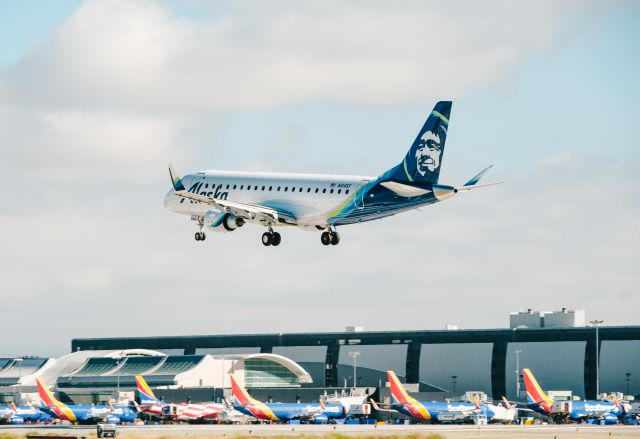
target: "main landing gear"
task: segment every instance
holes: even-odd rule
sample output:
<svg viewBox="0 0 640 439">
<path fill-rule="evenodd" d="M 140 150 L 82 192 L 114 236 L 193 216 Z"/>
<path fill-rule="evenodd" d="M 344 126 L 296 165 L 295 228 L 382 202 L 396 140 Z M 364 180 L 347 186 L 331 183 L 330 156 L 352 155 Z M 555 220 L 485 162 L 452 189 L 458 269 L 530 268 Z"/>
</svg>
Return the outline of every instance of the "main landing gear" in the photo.
<svg viewBox="0 0 640 439">
<path fill-rule="evenodd" d="M 337 231 L 331 229 L 327 231 L 326 231 L 321 234 L 321 240 L 322 244 L 326 246 L 331 245 L 338 245 L 340 241 L 340 236 Z"/>
<path fill-rule="evenodd" d="M 265 232 L 262 236 L 262 244 L 265 246 L 278 246 L 281 242 L 281 235 L 277 232 L 272 232 L 274 231 L 270 228 L 268 232 Z"/>
</svg>

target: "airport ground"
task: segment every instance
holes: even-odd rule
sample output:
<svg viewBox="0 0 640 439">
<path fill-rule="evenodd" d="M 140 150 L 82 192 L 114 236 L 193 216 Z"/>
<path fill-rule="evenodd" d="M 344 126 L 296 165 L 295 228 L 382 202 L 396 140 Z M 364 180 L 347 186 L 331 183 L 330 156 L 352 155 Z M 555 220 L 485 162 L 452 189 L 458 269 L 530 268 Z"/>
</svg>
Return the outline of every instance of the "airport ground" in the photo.
<svg viewBox="0 0 640 439">
<path fill-rule="evenodd" d="M 302 436 L 310 439 L 324 437 L 339 439 L 346 438 L 355 438 L 368 439 L 379 438 L 434 439 L 503 439 L 507 438 L 530 439 L 585 439 L 636 438 L 640 437 L 640 426 L 554 425 L 526 426 L 508 426 L 490 425 L 486 426 L 460 425 L 383 425 L 379 426 L 367 425 L 254 425 L 173 425 L 171 426 L 128 426 L 118 427 L 118 437 L 125 439 L 149 439 L 188 438 L 193 439 L 216 438 L 269 438 Z M 96 426 L 57 427 L 51 426 L 35 428 L 31 426 L 0 426 L 0 439 L 12 439 L 25 438 L 29 435 L 53 436 L 58 437 L 95 438 L 96 434 Z"/>
</svg>

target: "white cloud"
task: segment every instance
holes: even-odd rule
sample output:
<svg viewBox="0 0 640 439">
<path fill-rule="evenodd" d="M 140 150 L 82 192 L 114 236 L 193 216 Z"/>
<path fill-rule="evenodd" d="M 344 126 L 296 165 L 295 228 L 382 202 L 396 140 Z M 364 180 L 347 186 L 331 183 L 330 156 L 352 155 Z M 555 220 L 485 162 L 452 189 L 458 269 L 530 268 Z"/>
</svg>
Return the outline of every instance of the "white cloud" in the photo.
<svg viewBox="0 0 640 439">
<path fill-rule="evenodd" d="M 509 83 L 520 63 L 529 55 L 554 49 L 571 35 L 564 22 L 569 15 L 577 24 L 592 23 L 600 9 L 587 2 L 510 2 L 506 1 L 470 2 L 407 2 L 391 5 L 386 2 L 284 2 L 280 4 L 253 2 L 227 5 L 218 15 L 199 20 L 177 17 L 157 2 L 108 0 L 84 3 L 57 31 L 53 37 L 8 70 L 5 87 L 16 103 L 70 109 L 94 107 L 146 111 L 178 112 L 204 110 L 270 108 L 307 100 L 321 99 L 358 104 L 391 104 L 430 101 L 437 97 L 458 97 L 468 92 Z M 574 26 L 571 32 L 580 32 L 582 27 Z"/>
</svg>

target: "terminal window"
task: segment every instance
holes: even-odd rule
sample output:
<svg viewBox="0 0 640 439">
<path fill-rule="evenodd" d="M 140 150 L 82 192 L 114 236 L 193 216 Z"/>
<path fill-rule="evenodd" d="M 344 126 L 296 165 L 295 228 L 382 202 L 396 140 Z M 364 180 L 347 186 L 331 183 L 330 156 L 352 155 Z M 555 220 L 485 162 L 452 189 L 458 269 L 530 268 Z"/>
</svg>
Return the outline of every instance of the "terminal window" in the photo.
<svg viewBox="0 0 640 439">
<path fill-rule="evenodd" d="M 244 361 L 245 375 L 245 383 L 247 388 L 264 387 L 282 387 L 299 386 L 299 381 L 297 375 L 284 366 L 271 360 L 261 359 L 248 359 Z"/>
</svg>

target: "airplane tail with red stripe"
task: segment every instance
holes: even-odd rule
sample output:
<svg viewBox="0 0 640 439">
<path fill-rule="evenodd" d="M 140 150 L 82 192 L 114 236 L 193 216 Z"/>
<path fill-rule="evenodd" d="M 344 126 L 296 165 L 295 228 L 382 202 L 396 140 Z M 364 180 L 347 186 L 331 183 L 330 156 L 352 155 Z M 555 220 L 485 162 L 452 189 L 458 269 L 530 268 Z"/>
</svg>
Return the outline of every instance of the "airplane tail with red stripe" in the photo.
<svg viewBox="0 0 640 439">
<path fill-rule="evenodd" d="M 244 405 L 248 405 L 252 403 L 253 399 L 248 392 L 243 386 L 239 384 L 233 374 L 230 375 L 232 386 L 232 391 L 233 397 L 237 400 L 239 404 Z"/>
<path fill-rule="evenodd" d="M 522 370 L 527 393 L 528 405 L 539 405 L 545 412 L 550 413 L 554 401 L 546 395 L 529 369 L 526 368 Z"/>
<path fill-rule="evenodd" d="M 57 416 L 64 420 L 68 420 L 74 423 L 77 419 L 76 416 L 71 409 L 63 403 L 56 399 L 54 395 L 48 387 L 38 378 L 36 378 L 36 382 L 39 396 L 43 405 L 50 408 Z"/>
<path fill-rule="evenodd" d="M 387 371 L 387 375 L 390 386 L 391 394 L 394 400 L 398 404 L 404 404 L 409 402 L 409 396 L 406 391 L 403 385 L 402 385 L 394 371 Z"/>
</svg>

